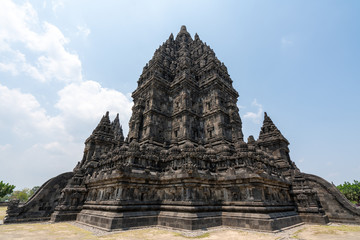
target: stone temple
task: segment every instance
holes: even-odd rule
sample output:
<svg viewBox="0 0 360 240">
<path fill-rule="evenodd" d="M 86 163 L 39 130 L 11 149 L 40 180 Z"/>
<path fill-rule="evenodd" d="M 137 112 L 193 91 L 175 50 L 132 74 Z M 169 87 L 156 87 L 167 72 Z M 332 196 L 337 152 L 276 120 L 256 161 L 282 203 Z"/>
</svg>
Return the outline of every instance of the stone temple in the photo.
<svg viewBox="0 0 360 240">
<path fill-rule="evenodd" d="M 118 116 L 110 122 L 108 111 L 85 142 L 84 157 L 71 172 L 62 174 L 47 181 L 26 204 L 20 205 L 15 201 L 10 203 L 4 223 L 14 223 L 26 221 L 67 221 L 72 220 L 106 230 L 126 229 L 153 226 L 161 226 L 179 229 L 193 230 L 219 226 L 239 227 L 270 231 L 276 230 L 305 222 L 323 224 L 335 222 L 360 224 L 360 209 L 348 201 L 332 184 L 317 176 L 301 172 L 291 160 L 289 154 L 289 143 L 266 113 L 258 139 L 251 136 L 244 142 L 242 124 L 237 106 L 238 92 L 234 89 L 226 66 L 218 60 L 213 50 L 195 34 L 194 40 L 183 25 L 175 39 L 172 34 L 155 52 L 153 57 L 145 67 L 138 81 L 138 86 L 132 95 L 134 102 L 128 136 L 124 139 Z"/>
</svg>

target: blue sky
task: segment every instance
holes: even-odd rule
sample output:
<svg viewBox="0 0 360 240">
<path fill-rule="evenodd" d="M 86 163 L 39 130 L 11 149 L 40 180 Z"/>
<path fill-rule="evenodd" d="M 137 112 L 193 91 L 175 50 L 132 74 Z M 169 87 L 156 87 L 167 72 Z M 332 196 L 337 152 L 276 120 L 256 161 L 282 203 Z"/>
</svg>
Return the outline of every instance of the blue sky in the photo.
<svg viewBox="0 0 360 240">
<path fill-rule="evenodd" d="M 290 154 L 292 159 L 302 171 L 318 175 L 337 184 L 360 178 L 360 161 L 358 151 L 360 147 L 359 107 L 360 99 L 360 30 L 360 1 L 156 1 L 87 1 L 83 0 L 21 1 L 1 0 L 0 20 L 0 180 L 14 184 L 19 188 L 40 185 L 51 177 L 71 169 L 81 160 L 85 139 L 89 136 L 104 113 L 109 110 L 112 118 L 119 111 L 121 122 L 126 133 L 132 105 L 131 92 L 136 89 L 138 79 L 143 67 L 151 58 L 156 48 L 164 42 L 172 32 L 176 35 L 182 25 L 186 25 L 192 37 L 197 32 L 201 39 L 213 48 L 217 56 L 227 67 L 235 88 L 239 93 L 238 103 L 245 136 L 254 135 L 257 139 L 262 122 L 263 112 L 267 112 L 290 143 Z"/>
</svg>

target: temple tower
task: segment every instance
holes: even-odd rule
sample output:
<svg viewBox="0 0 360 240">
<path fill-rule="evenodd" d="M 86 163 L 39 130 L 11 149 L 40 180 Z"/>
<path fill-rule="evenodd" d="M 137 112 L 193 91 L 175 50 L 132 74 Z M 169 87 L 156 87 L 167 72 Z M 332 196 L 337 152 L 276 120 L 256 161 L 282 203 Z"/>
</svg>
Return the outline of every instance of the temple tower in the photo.
<svg viewBox="0 0 360 240">
<path fill-rule="evenodd" d="M 276 163 L 278 165 L 284 176 L 289 177 L 292 175 L 297 168 L 294 162 L 292 162 L 290 158 L 288 145 L 289 145 L 288 140 L 284 137 L 280 131 L 273 122 L 265 111 L 263 125 L 260 132 L 259 137 L 257 141 L 257 144 L 261 149 L 266 151 L 273 155 Z"/>
<path fill-rule="evenodd" d="M 85 167 L 91 160 L 96 162 L 99 157 L 103 154 L 109 151 L 117 146 L 121 146 L 124 142 L 124 138 L 122 128 L 119 121 L 119 115 L 117 115 L 113 122 L 110 121 L 109 116 L 109 112 L 106 113 L 101 119 L 97 126 L 93 131 L 91 135 L 86 139 L 84 151 L 83 158 L 78 167 Z"/>
<path fill-rule="evenodd" d="M 129 141 L 137 141 L 141 144 L 152 144 L 160 146 L 168 146 L 181 145 L 189 141 L 196 145 L 220 147 L 226 145 L 232 149 L 235 142 L 243 140 L 242 125 L 236 104 L 239 95 L 232 85 L 232 81 L 224 64 L 217 59 L 213 50 L 199 39 L 198 34 L 193 40 L 184 25 L 174 40 L 173 34 L 155 51 L 154 56 L 144 68 L 138 82 L 138 88 L 134 91 L 132 96 L 134 100 L 133 114 L 129 124 Z"/>
<path fill-rule="evenodd" d="M 118 115 L 112 123 L 107 112 L 85 143 L 84 156 L 72 172 L 59 175 L 45 183 L 27 203 L 20 206 L 16 201 L 9 205 L 4 223 L 45 220 L 60 221 L 76 220 L 82 223 L 108 230 L 125 229 L 152 226 L 163 226 L 191 230 L 220 226 L 251 228 L 266 231 L 271 231 L 305 222 L 325 224 L 329 221 L 360 223 L 360 209 L 352 205 L 333 185 L 314 175 L 302 173 L 290 159 L 288 141 L 266 113 L 258 140 L 250 136 L 246 144 L 243 139 L 242 126 L 236 102 L 239 95 L 232 86 L 232 81 L 225 66 L 217 59 L 213 50 L 199 39 L 197 34 L 192 38 L 183 25 L 175 40 L 172 34 L 155 52 L 154 56 L 145 67 L 138 81 L 138 86 L 132 95 L 134 100 L 133 113 L 129 123 L 129 133 L 125 141 Z"/>
</svg>

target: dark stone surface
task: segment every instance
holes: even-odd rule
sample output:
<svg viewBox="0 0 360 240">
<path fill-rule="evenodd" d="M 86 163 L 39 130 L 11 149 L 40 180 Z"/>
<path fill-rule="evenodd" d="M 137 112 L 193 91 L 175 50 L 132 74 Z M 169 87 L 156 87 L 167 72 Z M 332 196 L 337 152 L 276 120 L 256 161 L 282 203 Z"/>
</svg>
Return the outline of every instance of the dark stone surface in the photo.
<svg viewBox="0 0 360 240">
<path fill-rule="evenodd" d="M 19 201 L 10 201 L 8 207 L 7 211 L 7 215 L 4 220 L 4 223 L 15 223 L 33 221 L 43 221 L 50 220 L 50 217 L 58 203 L 60 197 L 61 191 L 66 185 L 69 180 L 73 177 L 73 172 L 67 172 L 59 175 L 49 180 L 41 186 L 38 190 L 25 204 L 19 206 Z"/>
<path fill-rule="evenodd" d="M 311 188 L 315 190 L 319 198 L 320 203 L 324 210 L 330 222 L 349 223 L 353 224 L 355 223 L 360 224 L 360 208 L 351 203 L 334 185 L 319 177 L 315 175 L 308 174 L 304 174 L 305 179 L 307 180 L 308 184 Z"/>
<path fill-rule="evenodd" d="M 129 133 L 125 140 L 118 116 L 111 123 L 108 111 L 86 141 L 83 158 L 74 169 L 72 178 L 62 188 L 58 205 L 43 199 L 38 199 L 33 203 L 38 206 L 45 202 L 55 210 L 51 217 L 52 221 L 74 220 L 107 230 L 126 229 L 157 225 L 187 230 L 204 229 L 221 225 L 271 231 L 298 224 L 302 221 L 325 224 L 329 221 L 348 222 L 359 222 L 359 210 L 352 205 L 330 184 L 319 177 L 302 173 L 291 160 L 288 147 L 289 143 L 266 113 L 258 140 L 251 135 L 246 143 L 243 138 L 242 124 L 237 105 L 238 92 L 232 87 L 232 81 L 224 64 L 218 60 L 214 52 L 209 46 L 202 42 L 196 33 L 194 40 L 183 26 L 175 39 L 172 34 L 155 52 L 153 57 L 145 67 L 138 81 L 138 87 L 133 93 L 134 104 L 129 125 Z M 10 207 L 13 219 L 24 219 L 24 214 L 15 207 Z"/>
</svg>

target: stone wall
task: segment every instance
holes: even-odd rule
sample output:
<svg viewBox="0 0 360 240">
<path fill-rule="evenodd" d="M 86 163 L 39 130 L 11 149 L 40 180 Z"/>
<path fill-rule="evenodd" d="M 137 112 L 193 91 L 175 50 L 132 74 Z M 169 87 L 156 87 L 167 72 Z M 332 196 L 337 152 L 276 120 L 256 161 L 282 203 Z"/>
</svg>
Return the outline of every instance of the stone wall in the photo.
<svg viewBox="0 0 360 240">
<path fill-rule="evenodd" d="M 60 197 L 61 191 L 66 185 L 69 179 L 73 176 L 73 172 L 69 172 L 58 175 L 57 177 L 52 178 L 43 184 L 38 190 L 25 204 L 20 206 L 18 201 L 10 201 L 8 207 L 7 211 L 7 215 L 4 220 L 4 223 L 14 223 L 32 221 L 45 221 L 49 220 L 52 213 L 53 213 L 54 209 L 57 204 Z"/>
<path fill-rule="evenodd" d="M 353 204 L 337 189 L 335 185 L 331 184 L 322 178 L 315 175 L 308 174 L 304 174 L 304 176 L 307 181 L 308 185 L 316 191 L 319 198 L 321 204 L 326 214 L 331 222 L 351 223 L 355 223 L 360 224 L 360 207 L 357 207 Z"/>
<path fill-rule="evenodd" d="M 171 174 L 165 173 L 157 178 L 154 172 L 145 173 L 139 170 L 132 172 L 114 171 L 86 180 L 88 192 L 82 211 L 77 215 L 77 221 L 92 225 L 107 230 L 132 228 L 159 225 L 174 228 L 192 230 L 224 225 L 229 226 L 252 228 L 261 230 L 270 231 L 294 224 L 300 223 L 301 219 L 295 211 L 295 206 L 289 194 L 290 182 L 266 175 L 261 176 L 254 174 L 248 174 L 245 170 L 231 171 L 224 173 L 212 173 L 194 170 L 188 172 L 171 170 Z"/>
</svg>

